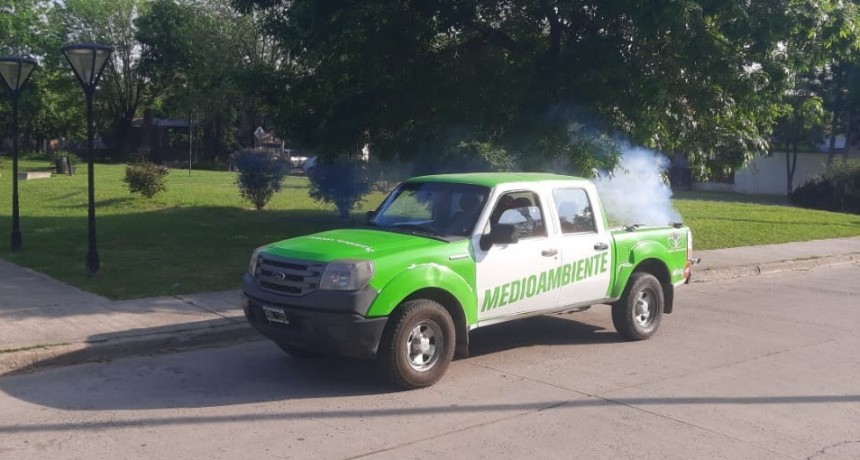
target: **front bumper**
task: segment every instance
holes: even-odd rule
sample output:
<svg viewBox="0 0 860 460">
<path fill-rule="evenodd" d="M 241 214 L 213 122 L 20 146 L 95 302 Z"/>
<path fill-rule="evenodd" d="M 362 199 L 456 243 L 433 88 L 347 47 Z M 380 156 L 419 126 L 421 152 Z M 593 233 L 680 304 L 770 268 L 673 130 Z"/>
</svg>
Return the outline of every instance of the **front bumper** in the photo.
<svg viewBox="0 0 860 460">
<path fill-rule="evenodd" d="M 353 358 L 369 359 L 375 357 L 381 336 L 387 322 L 387 317 L 375 318 L 367 318 L 358 313 L 366 310 L 376 293 L 344 293 L 344 297 L 337 300 L 328 297 L 329 302 L 309 304 L 311 299 L 287 296 L 257 295 L 261 292 L 253 285 L 253 281 L 246 278 L 242 303 L 245 316 L 249 323 L 260 333 L 270 339 L 285 345 L 329 355 L 335 355 Z M 264 306 L 274 308 L 285 315 L 288 324 L 269 320 L 263 308 Z M 319 305 L 325 305 L 330 311 L 319 311 Z M 326 298 L 333 293 L 322 293 Z"/>
</svg>

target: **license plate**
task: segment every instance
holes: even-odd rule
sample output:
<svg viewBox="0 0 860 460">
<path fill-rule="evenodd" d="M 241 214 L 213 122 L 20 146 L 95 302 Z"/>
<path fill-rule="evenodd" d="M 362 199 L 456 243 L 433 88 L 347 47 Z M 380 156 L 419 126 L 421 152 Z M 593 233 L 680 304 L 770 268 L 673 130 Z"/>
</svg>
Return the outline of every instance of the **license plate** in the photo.
<svg viewBox="0 0 860 460">
<path fill-rule="evenodd" d="M 289 319 L 283 309 L 276 308 L 272 307 L 264 306 L 263 307 L 266 317 L 269 321 L 289 325 Z"/>
</svg>

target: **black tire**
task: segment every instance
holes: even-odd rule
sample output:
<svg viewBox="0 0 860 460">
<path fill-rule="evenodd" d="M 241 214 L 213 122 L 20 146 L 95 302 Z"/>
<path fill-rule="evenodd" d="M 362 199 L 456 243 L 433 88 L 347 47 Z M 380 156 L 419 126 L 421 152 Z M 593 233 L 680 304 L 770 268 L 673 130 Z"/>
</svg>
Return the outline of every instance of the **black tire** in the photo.
<svg viewBox="0 0 860 460">
<path fill-rule="evenodd" d="M 391 316 L 381 338 L 377 355 L 377 361 L 383 373 L 395 386 L 405 389 L 415 389 L 429 386 L 441 379 L 453 357 L 455 346 L 455 331 L 453 321 L 447 310 L 437 302 L 424 298 L 405 302 Z"/>
<path fill-rule="evenodd" d="M 617 332 L 626 339 L 632 341 L 648 339 L 655 334 L 660 325 L 665 304 L 662 287 L 659 281 L 652 274 L 640 272 L 632 274 L 620 300 L 612 304 L 612 319 Z"/>
<path fill-rule="evenodd" d="M 275 342 L 282 350 L 290 356 L 297 359 L 310 359 L 317 358 L 321 356 L 319 353 L 306 349 L 297 347 L 283 342 Z"/>
</svg>

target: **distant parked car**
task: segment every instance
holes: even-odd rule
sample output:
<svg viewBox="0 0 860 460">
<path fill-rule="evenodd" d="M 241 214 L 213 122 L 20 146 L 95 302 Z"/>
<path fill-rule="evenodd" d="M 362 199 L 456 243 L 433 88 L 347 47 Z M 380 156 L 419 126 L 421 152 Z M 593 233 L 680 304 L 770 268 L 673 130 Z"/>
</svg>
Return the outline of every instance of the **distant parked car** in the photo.
<svg viewBox="0 0 860 460">
<path fill-rule="evenodd" d="M 299 168 L 303 166 L 308 157 L 304 156 L 296 156 L 290 155 L 290 159 L 292 167 L 297 168 Z"/>
</svg>

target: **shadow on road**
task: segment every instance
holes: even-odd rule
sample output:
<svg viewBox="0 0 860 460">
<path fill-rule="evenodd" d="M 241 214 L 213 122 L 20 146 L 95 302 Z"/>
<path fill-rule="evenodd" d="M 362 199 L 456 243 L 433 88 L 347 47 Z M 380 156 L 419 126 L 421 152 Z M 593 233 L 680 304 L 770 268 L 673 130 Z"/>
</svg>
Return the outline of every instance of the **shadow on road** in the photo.
<svg viewBox="0 0 860 460">
<path fill-rule="evenodd" d="M 391 393 L 397 391 L 383 379 L 372 361 L 357 361 L 333 358 L 299 359 L 285 355 L 271 342 L 263 340 L 233 348 L 212 348 L 168 355 L 141 357 L 113 362 L 54 368 L 31 374 L 6 376 L 0 379 L 0 389 L 12 396 L 39 405 L 70 410 L 118 410 L 214 407 L 264 402 Z M 558 316 L 541 316 L 509 324 L 501 324 L 476 331 L 472 336 L 471 350 L 473 357 L 538 345 L 580 345 L 613 343 L 622 340 L 613 332 Z M 60 365 L 74 361 L 74 355 L 49 358 L 44 364 Z M 152 352 L 171 348 L 171 334 L 160 334 L 167 342 L 153 344 Z M 236 337 L 236 343 L 247 339 L 247 333 Z M 88 352 L 84 350 L 68 354 Z"/>
<path fill-rule="evenodd" d="M 622 338 L 613 330 L 607 330 L 601 327 L 572 320 L 570 315 L 545 315 L 522 320 L 509 322 L 478 329 L 470 334 L 470 356 L 475 357 L 495 353 L 506 350 L 539 345 L 584 345 L 605 344 L 623 342 Z"/>
<path fill-rule="evenodd" d="M 257 342 L 232 348 L 212 348 L 168 355 L 140 357 L 120 360 L 110 363 L 95 363 L 56 368 L 30 374 L 11 375 L 0 378 L 0 390 L 12 396 L 38 405 L 69 410 L 103 411 L 178 408 L 199 408 L 328 397 L 364 395 L 391 392 L 392 388 L 379 376 L 372 362 L 351 361 L 328 358 L 309 360 L 296 359 L 286 355 L 268 341 Z"/>
</svg>

